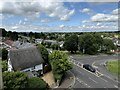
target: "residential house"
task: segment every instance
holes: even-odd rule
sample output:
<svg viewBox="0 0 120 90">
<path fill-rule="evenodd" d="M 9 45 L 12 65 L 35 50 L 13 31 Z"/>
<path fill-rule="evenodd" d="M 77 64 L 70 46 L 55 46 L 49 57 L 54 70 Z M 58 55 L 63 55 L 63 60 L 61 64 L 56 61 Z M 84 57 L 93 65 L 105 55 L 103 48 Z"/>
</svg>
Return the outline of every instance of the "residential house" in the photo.
<svg viewBox="0 0 120 90">
<path fill-rule="evenodd" d="M 37 44 L 41 44 L 43 40 L 44 39 L 35 39 L 35 43 Z"/>
<path fill-rule="evenodd" d="M 16 49 L 12 50 L 14 49 L 8 51 L 8 71 L 11 71 L 9 72 L 14 71 L 19 71 L 17 70 L 24 72 L 29 72 L 33 74 L 33 75 L 37 75 L 37 76 L 41 74 L 43 74 L 43 66 L 44 60 L 43 60 L 41 55 L 37 48 L 36 47 L 32 47 L 30 48 L 20 49 Z"/>
<path fill-rule="evenodd" d="M 17 49 L 21 49 L 33 47 L 34 45 L 28 42 L 15 41 L 12 45 L 12 47 L 15 47 Z"/>
</svg>

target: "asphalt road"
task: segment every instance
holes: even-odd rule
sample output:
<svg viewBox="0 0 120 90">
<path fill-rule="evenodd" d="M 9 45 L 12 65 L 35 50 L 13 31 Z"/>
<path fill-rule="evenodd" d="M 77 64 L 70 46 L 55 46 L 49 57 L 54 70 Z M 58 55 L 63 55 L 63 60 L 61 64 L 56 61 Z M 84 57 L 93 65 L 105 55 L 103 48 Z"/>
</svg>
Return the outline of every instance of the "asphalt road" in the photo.
<svg viewBox="0 0 120 90">
<path fill-rule="evenodd" d="M 71 71 L 75 76 L 75 83 L 73 87 L 74 88 L 104 88 L 108 90 L 108 89 L 113 88 L 118 88 L 118 84 L 119 82 L 117 80 L 117 76 L 113 75 L 107 71 L 105 67 L 102 65 L 106 62 L 105 61 L 117 60 L 118 59 L 118 55 L 104 55 L 84 56 L 72 55 L 74 56 L 70 56 L 71 59 L 74 64 L 74 66 L 72 70 Z M 99 76 L 84 69 L 80 66 L 81 62 L 83 64 L 90 64 L 96 67 L 96 68 L 100 73 L 101 75 Z"/>
</svg>

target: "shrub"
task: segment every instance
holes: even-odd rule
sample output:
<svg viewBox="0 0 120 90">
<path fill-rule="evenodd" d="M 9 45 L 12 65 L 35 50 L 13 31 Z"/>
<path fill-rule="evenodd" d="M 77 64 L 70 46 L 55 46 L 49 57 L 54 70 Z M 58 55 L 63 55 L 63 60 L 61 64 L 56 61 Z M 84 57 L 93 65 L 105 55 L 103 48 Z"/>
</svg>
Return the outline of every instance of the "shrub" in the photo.
<svg viewBox="0 0 120 90">
<path fill-rule="evenodd" d="M 41 90 L 47 90 L 45 89 L 49 87 L 48 86 L 46 82 L 42 79 L 38 77 L 31 77 L 33 78 L 29 78 L 28 81 L 28 88 L 42 88 L 39 90 L 43 89 Z"/>
<path fill-rule="evenodd" d="M 47 64 L 48 62 L 48 51 L 47 50 L 43 45 L 39 44 L 38 43 L 37 47 L 40 52 L 42 56 L 42 57 Z"/>
<path fill-rule="evenodd" d="M 3 80 L 4 88 L 11 89 L 17 89 L 26 88 L 27 86 L 27 82 L 28 78 L 26 74 L 21 72 L 3 72 Z"/>
</svg>

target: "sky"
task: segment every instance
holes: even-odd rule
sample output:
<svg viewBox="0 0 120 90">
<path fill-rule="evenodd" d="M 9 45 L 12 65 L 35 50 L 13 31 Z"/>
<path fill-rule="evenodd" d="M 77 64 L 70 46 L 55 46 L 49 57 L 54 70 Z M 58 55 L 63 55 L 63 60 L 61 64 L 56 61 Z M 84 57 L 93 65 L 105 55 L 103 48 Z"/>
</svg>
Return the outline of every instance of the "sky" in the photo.
<svg viewBox="0 0 120 90">
<path fill-rule="evenodd" d="M 112 31 L 118 31 L 118 12 L 120 9 L 117 2 L 55 2 L 54 0 L 50 1 L 40 0 L 34 0 L 30 2 L 19 2 L 14 0 L 11 2 L 0 1 L 0 18 L 1 24 L 0 22 L 0 27 L 4 28 L 8 31 L 27 32 L 31 32 L 29 31 L 36 32 L 93 32 Z"/>
</svg>

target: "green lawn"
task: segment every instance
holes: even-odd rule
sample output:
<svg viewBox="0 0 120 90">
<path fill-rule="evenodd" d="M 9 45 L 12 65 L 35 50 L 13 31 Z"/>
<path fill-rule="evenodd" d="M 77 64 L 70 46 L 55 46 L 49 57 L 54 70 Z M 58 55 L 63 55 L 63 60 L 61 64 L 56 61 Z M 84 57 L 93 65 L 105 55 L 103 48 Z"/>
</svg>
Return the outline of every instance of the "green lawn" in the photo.
<svg viewBox="0 0 120 90">
<path fill-rule="evenodd" d="M 119 76 L 120 76 L 120 70 L 119 72 L 120 65 L 120 61 L 113 61 L 111 62 L 107 62 L 107 67 L 109 71 Z"/>
</svg>

